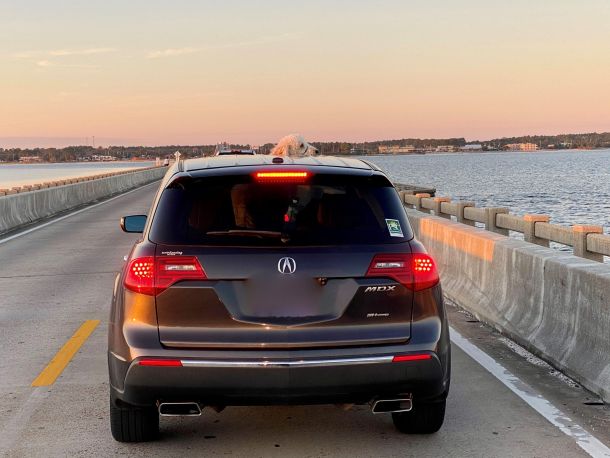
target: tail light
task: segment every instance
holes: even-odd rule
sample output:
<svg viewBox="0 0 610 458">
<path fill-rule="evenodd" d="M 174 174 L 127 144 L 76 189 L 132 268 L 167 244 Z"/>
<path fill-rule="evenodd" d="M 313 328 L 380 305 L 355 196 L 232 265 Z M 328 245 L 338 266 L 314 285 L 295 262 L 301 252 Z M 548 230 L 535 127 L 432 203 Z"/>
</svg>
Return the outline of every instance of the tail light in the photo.
<svg viewBox="0 0 610 458">
<path fill-rule="evenodd" d="M 181 367 L 182 365 L 181 360 L 171 359 L 164 359 L 146 358 L 138 360 L 138 364 L 141 366 L 165 367 Z"/>
<path fill-rule="evenodd" d="M 428 360 L 432 359 L 432 354 L 423 353 L 421 354 L 415 354 L 399 355 L 395 355 L 393 358 L 392 362 L 408 362 L 415 361 Z"/>
<path fill-rule="evenodd" d="M 154 257 L 149 256 L 132 259 L 128 264 L 124 282 L 126 288 L 135 292 L 148 295 L 155 295 L 154 278 Z"/>
<path fill-rule="evenodd" d="M 302 183 L 306 182 L 310 175 L 310 172 L 306 171 L 261 171 L 254 174 L 256 181 L 263 183 Z"/>
<path fill-rule="evenodd" d="M 171 256 L 157 257 L 148 256 L 132 259 L 128 264 L 124 282 L 125 287 L 130 290 L 139 293 L 149 295 L 158 295 L 173 284 L 183 280 L 205 280 L 206 276 L 197 258 L 193 256 Z"/>
<path fill-rule="evenodd" d="M 159 257 L 155 258 L 157 267 L 155 281 L 156 295 L 179 281 L 186 280 L 205 280 L 206 276 L 199 262 L 196 257 Z"/>
<path fill-rule="evenodd" d="M 417 291 L 429 288 L 435 285 L 439 282 L 439 278 L 434 261 L 429 255 L 422 253 L 413 253 L 411 254 L 379 254 L 374 257 L 368 270 L 366 276 L 369 277 L 387 277 L 391 278 L 412 290 Z"/>
</svg>

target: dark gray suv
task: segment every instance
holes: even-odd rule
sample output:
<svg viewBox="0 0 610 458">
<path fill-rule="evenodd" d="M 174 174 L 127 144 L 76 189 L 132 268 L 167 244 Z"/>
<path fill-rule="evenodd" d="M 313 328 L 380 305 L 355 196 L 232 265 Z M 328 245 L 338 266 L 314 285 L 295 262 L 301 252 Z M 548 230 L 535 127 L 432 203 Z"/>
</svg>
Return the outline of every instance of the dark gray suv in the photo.
<svg viewBox="0 0 610 458">
<path fill-rule="evenodd" d="M 195 159 L 177 162 L 167 171 L 148 216 L 126 216 L 120 223 L 126 232 L 142 232 L 116 281 L 109 326 L 110 421 L 113 437 L 120 442 L 153 440 L 159 434 L 159 416 L 199 415 L 205 406 L 219 410 L 229 405 L 296 404 L 370 404 L 373 413 L 391 413 L 396 427 L 404 433 L 433 433 L 442 426 L 450 379 L 450 343 L 440 284 L 434 262 L 414 236 L 397 192 L 383 172 L 365 161 L 332 157 L 286 158 L 258 155 Z"/>
</svg>

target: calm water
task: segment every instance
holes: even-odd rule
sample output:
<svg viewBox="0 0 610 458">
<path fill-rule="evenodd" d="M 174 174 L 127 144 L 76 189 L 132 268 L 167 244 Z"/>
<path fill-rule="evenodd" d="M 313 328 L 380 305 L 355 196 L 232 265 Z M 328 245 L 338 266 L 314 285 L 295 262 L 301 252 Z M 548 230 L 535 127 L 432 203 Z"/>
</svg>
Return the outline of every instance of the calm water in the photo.
<svg viewBox="0 0 610 458">
<path fill-rule="evenodd" d="M 44 181 L 78 177 L 100 173 L 117 171 L 134 168 L 147 167 L 154 165 L 154 162 L 143 161 L 139 162 L 102 162 L 94 163 L 90 162 L 74 163 L 32 164 L 0 164 L 0 188 L 9 188 L 22 185 L 38 183 Z"/>
<path fill-rule="evenodd" d="M 564 225 L 577 224 L 603 225 L 606 233 L 610 233 L 610 150 L 521 153 L 476 153 L 400 156 L 370 156 L 365 158 L 381 167 L 394 181 L 436 187 L 438 196 L 449 196 L 455 199 L 475 201 L 478 206 L 492 206 L 507 207 L 515 214 L 535 213 L 551 215 L 551 222 Z"/>
<path fill-rule="evenodd" d="M 533 213 L 550 214 L 552 222 L 559 224 L 586 224 L 603 225 L 606 232 L 610 234 L 610 150 L 521 153 L 473 153 L 396 156 L 367 156 L 367 160 L 372 161 L 385 171 L 394 181 L 436 187 L 437 195 L 473 201 L 479 206 L 498 206 L 507 207 L 515 214 Z M 0 165 L 0 189 L 43 181 L 153 165 L 153 162 L 109 162 L 100 163 L 22 164 Z"/>
</svg>

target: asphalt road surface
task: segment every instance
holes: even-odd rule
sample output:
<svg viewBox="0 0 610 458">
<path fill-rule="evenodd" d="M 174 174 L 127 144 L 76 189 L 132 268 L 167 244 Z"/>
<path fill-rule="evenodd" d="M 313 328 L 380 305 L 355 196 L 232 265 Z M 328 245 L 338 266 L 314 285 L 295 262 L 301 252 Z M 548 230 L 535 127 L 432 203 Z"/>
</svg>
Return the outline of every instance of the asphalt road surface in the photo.
<svg viewBox="0 0 610 458">
<path fill-rule="evenodd" d="M 428 436 L 406 436 L 395 431 L 389 415 L 372 415 L 367 406 L 357 406 L 347 412 L 334 406 L 230 407 L 218 414 L 206 408 L 200 418 L 161 418 L 162 438 L 157 442 L 141 444 L 117 444 L 109 432 L 106 354 L 106 326 L 114 278 L 136 236 L 123 233 L 117 224 L 122 215 L 147 213 L 156 184 L 152 184 L 113 199 L 10 240 L 0 242 L 0 456 L 209 456 L 419 456 L 541 457 L 606 456 L 610 442 L 610 414 L 608 406 L 598 405 L 596 397 L 579 387 L 573 387 L 544 366 L 533 364 L 509 348 L 499 336 L 464 313 L 450 306 L 450 319 L 456 335 L 462 334 L 461 344 L 453 344 L 453 374 L 445 424 L 439 433 Z M 33 382 L 80 326 L 88 320 L 101 320 L 53 385 L 32 387 Z M 571 417 L 551 421 L 529 405 L 520 391 L 536 390 L 536 398 Z M 515 375 L 512 388 L 502 381 L 502 372 L 494 375 L 488 365 L 497 363 Z M 481 358 L 471 351 L 463 351 L 465 342 L 485 352 Z M 476 360 L 490 356 L 485 368 Z"/>
</svg>

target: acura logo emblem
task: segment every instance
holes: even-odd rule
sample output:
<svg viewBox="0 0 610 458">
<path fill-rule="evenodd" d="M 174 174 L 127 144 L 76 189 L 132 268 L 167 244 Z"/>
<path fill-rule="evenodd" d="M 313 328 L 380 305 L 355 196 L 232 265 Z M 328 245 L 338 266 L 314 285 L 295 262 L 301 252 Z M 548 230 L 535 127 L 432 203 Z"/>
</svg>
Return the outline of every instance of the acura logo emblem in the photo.
<svg viewBox="0 0 610 458">
<path fill-rule="evenodd" d="M 283 274 L 293 274 L 296 270 L 296 262 L 293 258 L 289 257 L 282 257 L 278 262 L 277 267 L 279 272 Z"/>
</svg>

